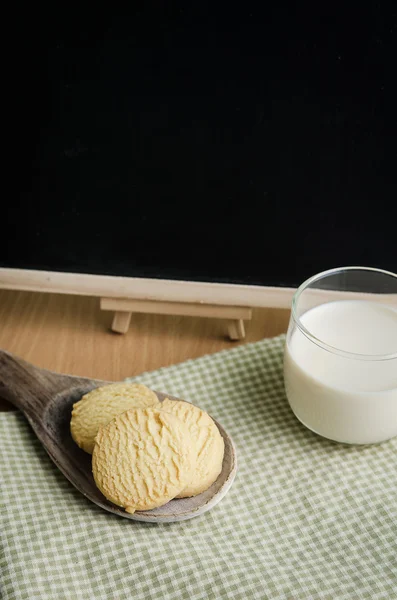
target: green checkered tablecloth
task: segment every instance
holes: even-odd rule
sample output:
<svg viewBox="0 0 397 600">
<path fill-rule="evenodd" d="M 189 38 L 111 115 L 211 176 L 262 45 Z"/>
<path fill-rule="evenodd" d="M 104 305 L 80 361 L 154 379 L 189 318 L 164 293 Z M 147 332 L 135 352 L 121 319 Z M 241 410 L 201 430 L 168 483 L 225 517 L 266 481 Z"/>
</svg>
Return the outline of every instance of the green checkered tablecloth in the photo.
<svg viewBox="0 0 397 600">
<path fill-rule="evenodd" d="M 270 340 L 265 340 L 146 374 L 136 379 L 157 389 L 191 400 L 208 411 L 221 422 L 233 437 L 238 451 L 239 471 L 230 492 L 214 509 L 199 518 L 176 524 L 153 525 L 126 520 L 104 512 L 81 496 L 56 469 L 19 413 L 0 414 L 2 515 L 0 559 L 3 600 L 54 600 L 142 600 L 170 598 L 199 600 L 203 598 L 373 600 L 397 598 L 397 439 L 376 446 L 353 447 L 332 443 L 306 430 L 293 416 L 286 401 L 282 373 L 283 336 Z"/>
</svg>

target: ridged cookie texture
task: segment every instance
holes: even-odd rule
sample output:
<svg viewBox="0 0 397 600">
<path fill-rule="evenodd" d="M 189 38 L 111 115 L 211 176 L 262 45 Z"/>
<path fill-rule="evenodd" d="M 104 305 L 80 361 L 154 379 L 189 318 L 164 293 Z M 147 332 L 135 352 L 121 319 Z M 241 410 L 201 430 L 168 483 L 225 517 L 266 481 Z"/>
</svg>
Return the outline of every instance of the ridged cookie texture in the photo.
<svg viewBox="0 0 397 600">
<path fill-rule="evenodd" d="M 155 393 L 144 385 L 131 383 L 116 383 L 96 388 L 87 394 L 79 401 L 73 405 L 70 429 L 72 437 L 79 447 L 92 455 L 95 439 L 100 427 L 107 425 L 114 417 L 132 408 L 141 408 L 161 405 Z"/>
<path fill-rule="evenodd" d="M 96 438 L 92 459 L 92 468 L 96 485 L 109 500 L 131 513 L 140 510 L 147 510 L 163 505 L 180 493 L 191 479 L 195 468 L 196 457 L 190 436 L 189 428 L 173 414 L 154 408 L 131 409 L 114 418 L 107 426 L 101 428 Z"/>
<path fill-rule="evenodd" d="M 192 477 L 188 484 L 177 496 L 179 498 L 194 496 L 208 489 L 221 473 L 224 453 L 224 441 L 214 421 L 206 412 L 195 406 L 187 402 L 171 400 L 167 398 L 161 403 L 161 409 L 173 414 L 184 423 L 189 428 L 191 436 L 193 448 L 196 455 L 196 467 Z"/>
</svg>

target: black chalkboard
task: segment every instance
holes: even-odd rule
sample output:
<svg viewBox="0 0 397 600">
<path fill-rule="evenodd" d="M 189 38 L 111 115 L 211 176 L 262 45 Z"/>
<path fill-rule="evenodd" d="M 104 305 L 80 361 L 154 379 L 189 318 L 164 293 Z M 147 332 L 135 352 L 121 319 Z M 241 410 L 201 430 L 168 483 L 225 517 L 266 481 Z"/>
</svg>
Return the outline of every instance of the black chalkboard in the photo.
<svg viewBox="0 0 397 600">
<path fill-rule="evenodd" d="M 237 2 L 235 7 L 213 3 L 148 3 L 135 4 L 124 14 L 111 6 L 84 14 L 66 4 L 43 11 L 34 6 L 14 30 L 12 83 L 15 128 L 20 141 L 16 158 L 19 175 L 14 183 L 19 197 L 8 209 L 8 224 L 0 240 L 0 266 L 74 272 L 272 285 L 295 285 L 311 274 L 336 266 L 357 264 L 397 271 L 396 217 L 397 181 L 397 23 L 395 3 L 363 2 L 359 10 L 327 4 Z"/>
</svg>

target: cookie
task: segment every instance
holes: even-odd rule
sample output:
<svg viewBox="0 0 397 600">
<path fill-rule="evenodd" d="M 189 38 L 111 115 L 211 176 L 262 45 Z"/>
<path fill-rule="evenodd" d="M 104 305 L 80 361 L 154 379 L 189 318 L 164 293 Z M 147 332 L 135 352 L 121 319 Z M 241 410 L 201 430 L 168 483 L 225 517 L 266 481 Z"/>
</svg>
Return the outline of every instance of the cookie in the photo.
<svg viewBox="0 0 397 600">
<path fill-rule="evenodd" d="M 184 489 L 176 496 L 180 498 L 194 496 L 208 489 L 212 483 L 216 480 L 222 469 L 224 450 L 224 441 L 214 421 L 206 412 L 195 406 L 187 402 L 171 400 L 167 398 L 161 403 L 161 409 L 173 414 L 189 427 L 195 454 L 196 454 L 196 467 L 192 479 Z"/>
<path fill-rule="evenodd" d="M 152 406 L 159 405 L 159 401 L 155 393 L 144 385 L 131 383 L 116 383 L 100 387 L 95 389 L 83 396 L 81 400 L 73 405 L 72 415 L 70 427 L 72 437 L 79 447 L 85 451 L 92 454 L 94 446 L 95 438 L 100 427 L 106 425 L 117 415 L 131 408 Z"/>
<path fill-rule="evenodd" d="M 92 459 L 92 469 L 96 485 L 104 495 L 113 503 L 124 508 L 127 512 L 132 513 L 138 510 L 147 510 L 162 506 L 182 491 L 191 479 L 195 468 L 196 456 L 188 427 L 173 414 L 154 408 L 131 409 L 117 416 L 107 425 L 99 430 L 95 443 Z"/>
</svg>

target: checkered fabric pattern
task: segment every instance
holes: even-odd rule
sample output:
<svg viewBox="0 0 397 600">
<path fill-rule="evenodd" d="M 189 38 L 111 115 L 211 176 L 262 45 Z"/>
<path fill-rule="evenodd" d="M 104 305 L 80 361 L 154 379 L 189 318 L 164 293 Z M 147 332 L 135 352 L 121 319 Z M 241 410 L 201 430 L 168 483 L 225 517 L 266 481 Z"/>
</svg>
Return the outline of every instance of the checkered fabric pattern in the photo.
<svg viewBox="0 0 397 600">
<path fill-rule="evenodd" d="M 397 598 L 397 439 L 379 445 L 363 447 L 346 446 L 325 440 L 304 428 L 291 413 L 284 392 L 282 370 L 283 336 L 236 348 L 143 375 L 136 379 L 154 388 L 192 401 L 208 411 L 224 425 L 235 441 L 238 451 L 239 471 L 230 492 L 215 508 L 201 517 L 181 523 L 157 525 L 129 521 L 104 512 L 81 496 L 55 468 L 20 413 L 0 414 L 2 519 L 0 557 L 2 596 L 4 600 L 121 600 L 233 598 L 238 599 L 283 599 L 376 600 Z"/>
</svg>

